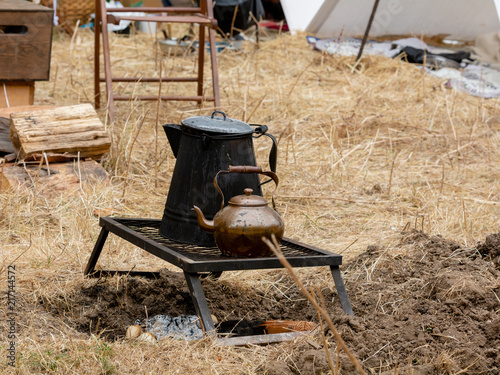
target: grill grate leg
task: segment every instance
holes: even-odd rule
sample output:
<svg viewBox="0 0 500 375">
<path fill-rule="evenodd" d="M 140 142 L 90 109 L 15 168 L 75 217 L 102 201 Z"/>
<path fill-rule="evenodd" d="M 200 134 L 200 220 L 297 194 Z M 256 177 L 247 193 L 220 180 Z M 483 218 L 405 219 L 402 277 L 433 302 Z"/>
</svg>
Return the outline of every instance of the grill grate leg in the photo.
<svg viewBox="0 0 500 375">
<path fill-rule="evenodd" d="M 189 273 L 184 271 L 184 273 L 188 287 L 192 297 L 196 312 L 201 321 L 205 333 L 211 335 L 215 335 L 216 333 L 215 329 L 209 309 L 201 283 L 200 278 L 198 273 Z"/>
<path fill-rule="evenodd" d="M 332 265 L 330 267 L 333 277 L 337 291 L 340 301 L 344 313 L 354 316 L 351 305 L 349 299 L 341 273 L 338 265 Z"/>
<path fill-rule="evenodd" d="M 104 227 L 102 227 L 98 238 L 96 242 L 92 253 L 90 257 L 86 267 L 84 271 L 84 275 L 88 275 L 94 273 L 95 267 L 95 266 L 100 255 L 109 233 L 109 231 Z"/>
</svg>

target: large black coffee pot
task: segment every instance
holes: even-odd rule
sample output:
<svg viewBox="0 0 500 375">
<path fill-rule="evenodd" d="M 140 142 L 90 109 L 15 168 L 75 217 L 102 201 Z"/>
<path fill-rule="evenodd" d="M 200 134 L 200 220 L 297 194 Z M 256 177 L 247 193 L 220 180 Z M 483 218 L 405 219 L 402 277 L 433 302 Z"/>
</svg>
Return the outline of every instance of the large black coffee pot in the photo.
<svg viewBox="0 0 500 375">
<path fill-rule="evenodd" d="M 228 169 L 229 165 L 244 165 L 257 166 L 252 139 L 265 135 L 271 138 L 273 143 L 269 158 L 271 171 L 276 172 L 277 144 L 276 139 L 267 133 L 267 126 L 250 125 L 238 120 L 227 118 L 223 112 L 216 111 L 210 116 L 194 116 L 181 121 L 181 125 L 173 124 L 164 124 L 164 129 L 176 160 L 175 166 L 160 228 L 160 234 L 175 241 L 203 246 L 215 246 L 213 234 L 201 230 L 198 225 L 196 212 L 191 209 L 197 205 L 204 213 L 207 220 L 212 220 L 221 207 L 221 198 L 212 182 L 218 171 Z M 225 196 L 229 198 L 240 194 L 247 188 L 253 189 L 253 195 L 262 195 L 261 184 L 258 174 L 238 174 L 225 176 L 219 183 Z"/>
</svg>

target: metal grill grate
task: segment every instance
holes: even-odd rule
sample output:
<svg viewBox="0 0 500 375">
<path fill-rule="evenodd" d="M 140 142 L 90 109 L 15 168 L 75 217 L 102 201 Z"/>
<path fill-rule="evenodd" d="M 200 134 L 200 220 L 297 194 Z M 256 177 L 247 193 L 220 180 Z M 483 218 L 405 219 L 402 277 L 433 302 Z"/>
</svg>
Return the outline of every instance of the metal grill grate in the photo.
<svg viewBox="0 0 500 375">
<path fill-rule="evenodd" d="M 208 272 L 217 277 L 223 272 L 227 271 L 282 268 L 280 262 L 276 257 L 256 258 L 233 258 L 223 256 L 216 247 L 203 247 L 175 242 L 164 237 L 159 234 L 160 220 L 153 219 L 101 217 L 100 224 L 102 228 L 84 272 L 87 276 L 100 277 L 110 275 L 122 275 L 147 276 L 152 272 L 138 271 L 103 270 L 96 271 L 95 266 L 110 232 L 160 258 L 182 269 L 197 313 L 206 332 L 213 332 L 214 328 L 209 309 L 200 280 L 201 275 Z M 339 267 L 342 263 L 342 256 L 289 239 L 283 239 L 281 248 L 287 259 L 293 267 L 305 267 L 330 266 L 333 277 L 344 312 L 352 315 L 352 310 L 342 278 Z"/>
<path fill-rule="evenodd" d="M 151 221 L 127 219 L 114 218 L 115 221 L 125 226 L 141 235 L 173 250 L 195 261 L 227 260 L 232 258 L 222 255 L 220 251 L 217 247 L 204 247 L 196 245 L 185 244 L 170 240 L 159 234 L 160 221 L 152 220 Z M 283 240 L 281 244 L 281 249 L 285 257 L 308 257 L 312 256 L 323 255 L 313 248 L 309 248 Z M 270 259 L 268 258 L 260 258 L 263 259 Z M 269 258 L 275 258 L 274 256 Z"/>
</svg>

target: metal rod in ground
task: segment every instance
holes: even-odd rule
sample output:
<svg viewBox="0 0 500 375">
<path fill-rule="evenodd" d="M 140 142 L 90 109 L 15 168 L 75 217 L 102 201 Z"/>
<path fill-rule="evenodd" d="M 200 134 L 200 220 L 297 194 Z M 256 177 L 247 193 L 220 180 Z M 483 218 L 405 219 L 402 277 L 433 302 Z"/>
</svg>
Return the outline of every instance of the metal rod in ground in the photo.
<svg viewBox="0 0 500 375">
<path fill-rule="evenodd" d="M 357 64 L 361 58 L 363 53 L 364 48 L 373 22 L 378 6 L 379 2 L 379 0 L 375 0 L 375 1 L 369 21 L 363 37 L 359 52 L 358 53 L 355 64 Z"/>
</svg>

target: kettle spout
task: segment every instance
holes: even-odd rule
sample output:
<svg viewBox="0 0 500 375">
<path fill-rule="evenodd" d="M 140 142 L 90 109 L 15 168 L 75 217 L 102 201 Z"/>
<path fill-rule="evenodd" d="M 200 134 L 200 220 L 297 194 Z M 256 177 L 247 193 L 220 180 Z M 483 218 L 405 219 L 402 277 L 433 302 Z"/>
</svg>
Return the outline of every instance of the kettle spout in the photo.
<svg viewBox="0 0 500 375">
<path fill-rule="evenodd" d="M 197 219 L 198 225 L 202 230 L 209 232 L 214 232 L 214 221 L 212 220 L 208 220 L 205 218 L 203 213 L 199 207 L 195 206 L 192 208 L 196 211 L 197 215 Z"/>
<path fill-rule="evenodd" d="M 166 134 L 173 153 L 175 158 L 177 158 L 180 142 L 182 134 L 181 126 L 176 124 L 164 124 L 163 127 Z"/>
</svg>

